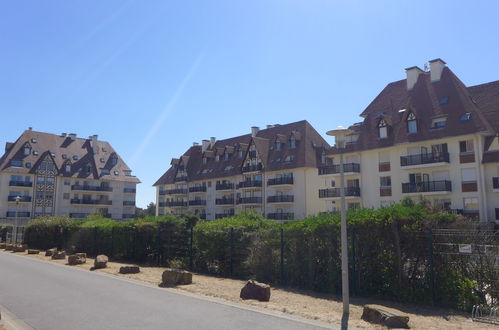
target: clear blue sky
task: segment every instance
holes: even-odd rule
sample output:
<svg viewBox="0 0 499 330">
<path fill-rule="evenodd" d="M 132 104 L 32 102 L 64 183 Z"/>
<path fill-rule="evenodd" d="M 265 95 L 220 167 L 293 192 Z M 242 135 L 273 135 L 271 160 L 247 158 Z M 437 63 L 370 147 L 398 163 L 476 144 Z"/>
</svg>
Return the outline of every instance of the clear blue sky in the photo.
<svg viewBox="0 0 499 330">
<path fill-rule="evenodd" d="M 469 86 L 499 79 L 499 1 L 411 1 L 291 0 L 109 1 L 43 1 L 28 1 L 1 1 L 0 6 L 0 143 L 14 140 L 30 125 L 36 130 L 55 133 L 74 132 L 84 137 L 94 134 L 111 143 L 142 181 L 137 193 L 137 203 L 142 207 L 156 198 L 152 183 L 169 167 L 170 159 L 181 155 L 192 143 L 212 136 L 223 138 L 248 133 L 251 126 L 290 122 L 306 119 L 321 133 L 338 126 L 360 121 L 359 114 L 388 82 L 405 78 L 404 68 L 415 65 L 422 67 L 427 60 L 439 57 Z"/>
</svg>

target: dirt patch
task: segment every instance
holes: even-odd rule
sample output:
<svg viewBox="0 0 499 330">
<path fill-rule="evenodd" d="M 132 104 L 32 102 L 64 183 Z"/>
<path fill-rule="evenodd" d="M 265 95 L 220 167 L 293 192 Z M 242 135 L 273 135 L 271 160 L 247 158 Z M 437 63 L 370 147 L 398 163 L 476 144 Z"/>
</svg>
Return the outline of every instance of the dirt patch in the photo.
<svg viewBox="0 0 499 330">
<path fill-rule="evenodd" d="M 261 302 L 249 300 L 243 300 L 239 298 L 240 289 L 244 286 L 245 281 L 208 276 L 194 273 L 192 285 L 178 286 L 172 289 L 193 294 L 246 305 L 256 308 L 271 310 L 331 324 L 337 326 L 341 324 L 342 318 L 342 303 L 340 298 L 332 295 L 320 294 L 310 291 L 280 288 L 272 287 L 271 298 L 269 302 Z M 496 326 L 472 322 L 470 318 L 453 310 L 440 309 L 368 299 L 352 298 L 348 323 L 350 328 L 363 329 L 377 329 L 384 328 L 377 325 L 373 325 L 362 320 L 361 319 L 364 304 L 378 304 L 397 309 L 407 314 L 410 318 L 409 326 L 415 329 L 450 329 L 454 330 L 477 329 L 488 329 L 499 330 Z M 140 265 L 141 272 L 137 274 L 119 274 L 119 268 L 128 264 L 110 261 L 107 268 L 93 270 L 95 271 L 146 283 L 157 286 L 161 283 L 162 274 L 165 268 L 159 267 L 149 267 Z M 40 254 L 41 255 L 25 255 L 28 257 L 61 264 L 67 264 L 67 260 L 53 260 Z M 94 260 L 88 257 L 86 264 L 71 266 L 90 270 L 93 266 Z"/>
</svg>

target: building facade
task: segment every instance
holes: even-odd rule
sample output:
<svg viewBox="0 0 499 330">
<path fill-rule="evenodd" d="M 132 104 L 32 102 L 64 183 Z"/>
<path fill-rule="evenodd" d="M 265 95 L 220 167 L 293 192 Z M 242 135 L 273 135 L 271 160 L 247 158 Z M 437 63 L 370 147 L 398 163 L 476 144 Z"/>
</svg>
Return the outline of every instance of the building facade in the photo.
<svg viewBox="0 0 499 330">
<path fill-rule="evenodd" d="M 6 143 L 5 153 L 0 159 L 0 218 L 4 222 L 17 222 L 21 227 L 34 218 L 46 216 L 67 216 L 73 218 L 83 218 L 92 214 L 100 214 L 113 219 L 120 220 L 133 217 L 135 213 L 135 200 L 136 186 L 139 181 L 131 172 L 129 168 L 108 142 L 98 140 L 97 134 L 88 138 L 79 138 L 74 134 L 65 134 L 57 135 L 33 131 L 30 127 L 13 143 Z"/>
<path fill-rule="evenodd" d="M 268 125 L 266 129 L 252 128 L 250 134 L 218 141 L 214 138 L 202 141 L 201 145 L 194 143 L 180 158 L 172 159 L 171 166 L 154 185 L 157 190 L 157 216 L 169 213 L 180 215 L 191 213 L 197 214 L 203 219 L 211 220 L 229 216 L 240 210 L 254 210 L 263 214 L 267 217 L 278 220 L 288 220 L 299 219 L 320 212 L 320 200 L 316 190 L 319 184 L 318 167 L 326 163 L 326 153 L 330 146 L 306 120 L 284 125 Z"/>
<path fill-rule="evenodd" d="M 468 87 L 463 84 L 441 59 L 429 61 L 430 71 L 424 71 L 416 67 L 406 69 L 406 79 L 388 84 L 361 114 L 363 121 L 350 126 L 347 145 L 344 151 L 345 164 L 347 205 L 351 208 L 360 207 L 378 207 L 399 201 L 407 197 L 416 200 L 423 198 L 436 208 L 464 214 L 482 221 L 499 221 L 499 81 Z M 339 194 L 339 150 L 332 148 L 327 154 L 331 164 L 320 169 L 321 184 L 319 195 L 327 210 L 337 210 Z"/>
</svg>

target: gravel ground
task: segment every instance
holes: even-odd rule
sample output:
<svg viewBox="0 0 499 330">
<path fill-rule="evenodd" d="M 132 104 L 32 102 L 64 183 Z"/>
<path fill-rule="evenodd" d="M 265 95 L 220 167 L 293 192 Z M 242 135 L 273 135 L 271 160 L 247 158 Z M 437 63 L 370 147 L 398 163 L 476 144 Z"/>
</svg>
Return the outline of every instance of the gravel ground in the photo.
<svg viewBox="0 0 499 330">
<path fill-rule="evenodd" d="M 239 297 L 239 293 L 245 282 L 244 281 L 208 276 L 194 273 L 192 285 L 179 286 L 173 289 L 194 294 L 251 306 L 255 308 L 267 309 L 336 325 L 341 324 L 342 312 L 342 302 L 337 296 L 320 294 L 309 291 L 278 288 L 272 287 L 271 298 L 269 302 L 261 302 L 250 300 L 243 301 Z M 369 329 L 378 329 L 383 328 L 361 320 L 363 305 L 374 303 L 397 309 L 407 314 L 410 318 L 410 327 L 416 329 L 498 329 L 496 326 L 472 322 L 466 315 L 451 310 L 441 309 L 436 309 L 376 300 L 358 299 L 351 299 L 350 315 L 348 324 L 350 328 Z M 157 267 L 141 267 L 141 273 L 123 275 L 118 273 L 120 267 L 129 264 L 114 262 L 109 262 L 107 268 L 95 271 L 143 282 L 154 285 L 159 285 L 161 281 L 161 275 L 165 268 Z M 41 260 L 63 264 L 67 264 L 67 260 L 52 260 L 42 254 L 26 256 Z M 93 265 L 93 258 L 87 258 L 87 264 L 73 266 L 89 270 Z"/>
</svg>

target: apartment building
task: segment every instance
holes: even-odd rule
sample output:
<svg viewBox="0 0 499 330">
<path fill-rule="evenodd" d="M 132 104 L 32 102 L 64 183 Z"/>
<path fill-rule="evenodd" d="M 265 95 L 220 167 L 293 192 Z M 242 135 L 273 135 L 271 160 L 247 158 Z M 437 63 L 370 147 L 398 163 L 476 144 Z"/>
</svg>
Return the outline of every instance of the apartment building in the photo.
<svg viewBox="0 0 499 330">
<path fill-rule="evenodd" d="M 284 125 L 268 125 L 266 129 L 252 127 L 250 134 L 217 141 L 215 137 L 204 141 L 200 144 L 194 143 L 182 156 L 171 160 L 171 166 L 154 185 L 157 190 L 157 215 L 170 213 L 181 215 L 189 213 L 197 214 L 203 219 L 211 220 L 229 216 L 240 210 L 254 210 L 263 214 L 269 218 L 280 220 L 300 219 L 320 211 L 320 200 L 317 194 L 317 189 L 319 182 L 318 167 L 326 163 L 326 153 L 330 146 L 306 120 Z"/>
<path fill-rule="evenodd" d="M 407 197 L 417 200 L 424 198 L 437 208 L 459 213 L 485 221 L 499 221 L 499 81 L 468 87 L 448 68 L 442 59 L 429 60 L 429 70 L 424 71 L 417 67 L 406 68 L 406 79 L 388 84 L 360 115 L 364 121 L 350 126 L 344 151 L 347 205 L 351 208 L 360 207 L 380 207 Z M 332 148 L 328 153 L 329 164 L 319 169 L 321 180 L 319 195 L 325 208 L 329 210 L 337 209 L 339 194 L 339 149 Z"/>
<path fill-rule="evenodd" d="M 72 218 L 83 218 L 92 214 L 101 214 L 107 217 L 119 220 L 133 217 L 135 212 L 135 202 L 136 184 L 140 182 L 118 154 L 108 142 L 98 140 L 98 136 L 94 135 L 87 138 L 79 138 L 74 134 L 65 134 L 57 135 L 33 131 L 30 127 L 13 143 L 6 143 L 5 153 L 0 159 L 0 218 L 2 222 L 17 222 L 22 226 L 34 218 L 45 216 L 68 216 Z"/>
</svg>

